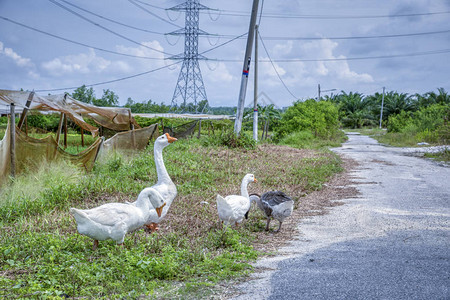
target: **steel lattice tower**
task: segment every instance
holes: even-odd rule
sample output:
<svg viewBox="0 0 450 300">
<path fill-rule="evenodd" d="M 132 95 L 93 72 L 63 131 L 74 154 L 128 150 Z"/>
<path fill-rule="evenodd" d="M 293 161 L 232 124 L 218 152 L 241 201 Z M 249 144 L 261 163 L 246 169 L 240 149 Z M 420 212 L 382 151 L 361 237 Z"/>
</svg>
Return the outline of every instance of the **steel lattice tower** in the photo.
<svg viewBox="0 0 450 300">
<path fill-rule="evenodd" d="M 183 59 L 183 62 L 171 103 L 172 108 L 177 107 L 178 100 L 182 99 L 183 106 L 181 107 L 184 112 L 187 108 L 188 103 L 193 103 L 196 111 L 198 111 L 198 104 L 199 102 L 207 99 L 206 93 L 198 61 L 200 59 L 204 59 L 204 56 L 198 54 L 198 35 L 207 35 L 209 34 L 199 29 L 199 11 L 209 9 L 209 8 L 199 3 L 199 0 L 186 0 L 188 1 L 168 9 L 170 10 L 177 11 L 185 11 L 185 28 L 177 30 L 167 34 L 172 35 L 185 35 L 184 48 L 184 54 L 176 55 L 169 59 Z"/>
</svg>

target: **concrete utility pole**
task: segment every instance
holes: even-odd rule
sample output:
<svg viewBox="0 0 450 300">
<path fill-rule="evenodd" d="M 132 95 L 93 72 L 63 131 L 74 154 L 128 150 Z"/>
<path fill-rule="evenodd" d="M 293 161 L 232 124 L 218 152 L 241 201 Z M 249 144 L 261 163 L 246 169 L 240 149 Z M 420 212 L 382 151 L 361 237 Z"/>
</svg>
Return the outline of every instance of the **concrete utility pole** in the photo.
<svg viewBox="0 0 450 300">
<path fill-rule="evenodd" d="M 236 118 L 234 128 L 234 132 L 239 135 L 240 131 L 241 131 L 243 115 L 245 102 L 245 97 L 248 79 L 250 63 L 251 61 L 251 54 L 254 37 L 256 20 L 259 2 L 259 0 L 253 0 L 253 3 L 251 17 L 249 28 L 248 35 L 246 50 L 244 59 L 243 70 L 241 81 L 241 85 L 238 103 L 237 107 Z"/>
<path fill-rule="evenodd" d="M 381 106 L 380 119 L 379 127 L 381 130 L 382 126 L 382 121 L 383 111 L 384 101 L 385 91 L 385 87 L 383 87 L 382 102 Z"/>
<path fill-rule="evenodd" d="M 254 103 L 253 124 L 253 137 L 256 142 L 258 139 L 258 115 L 257 100 L 258 84 L 257 86 L 258 76 L 258 25 L 256 25 L 255 28 L 255 65 L 254 86 Z"/>
<path fill-rule="evenodd" d="M 318 84 L 318 97 L 317 101 L 320 101 L 320 95 L 321 91 L 320 88 L 320 84 Z"/>
</svg>

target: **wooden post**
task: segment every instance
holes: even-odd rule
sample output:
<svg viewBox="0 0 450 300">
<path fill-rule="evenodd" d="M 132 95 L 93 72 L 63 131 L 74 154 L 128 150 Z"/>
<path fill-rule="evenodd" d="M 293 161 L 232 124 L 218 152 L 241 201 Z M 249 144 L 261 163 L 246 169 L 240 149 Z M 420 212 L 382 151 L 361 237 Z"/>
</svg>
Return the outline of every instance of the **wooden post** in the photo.
<svg viewBox="0 0 450 300">
<path fill-rule="evenodd" d="M 27 116 L 25 116 L 25 133 L 27 137 L 28 135 L 28 127 Z"/>
<path fill-rule="evenodd" d="M 67 123 L 67 116 L 68 115 L 64 114 L 64 149 L 68 148 L 67 147 L 67 130 L 68 132 Z"/>
<path fill-rule="evenodd" d="M 132 135 L 131 133 L 132 143 L 133 149 L 137 148 L 136 147 L 135 142 L 135 138 L 134 125 L 132 121 L 131 109 L 129 109 L 128 112 L 129 116 L 130 128 Z"/>
<path fill-rule="evenodd" d="M 84 131 L 82 127 L 81 129 L 81 139 L 82 147 L 84 147 Z"/>
<path fill-rule="evenodd" d="M 19 120 L 17 128 L 21 129 L 23 124 L 26 119 L 26 116 L 30 106 L 33 98 L 34 96 L 34 91 L 32 91 L 29 95 L 26 103 L 22 113 Z"/>
<path fill-rule="evenodd" d="M 11 161 L 10 168 L 10 174 L 13 179 L 15 176 L 16 167 L 15 162 L 15 107 L 14 103 L 11 103 L 10 108 L 10 155 Z"/>
<path fill-rule="evenodd" d="M 60 134 L 62 129 L 62 125 L 64 116 L 64 113 L 61 113 L 61 114 L 58 127 L 56 141 L 59 146 L 60 137 Z"/>
<path fill-rule="evenodd" d="M 199 120 L 198 136 L 199 139 L 201 135 L 201 124 L 202 120 Z"/>
</svg>

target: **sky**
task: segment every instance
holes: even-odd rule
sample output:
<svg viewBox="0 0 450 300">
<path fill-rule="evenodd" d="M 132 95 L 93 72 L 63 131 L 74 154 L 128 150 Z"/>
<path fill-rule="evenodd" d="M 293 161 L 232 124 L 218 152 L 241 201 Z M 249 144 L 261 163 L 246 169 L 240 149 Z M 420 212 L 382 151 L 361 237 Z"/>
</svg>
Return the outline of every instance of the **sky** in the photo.
<svg viewBox="0 0 450 300">
<path fill-rule="evenodd" d="M 260 0 L 258 18 L 260 37 L 258 41 L 258 98 L 261 105 L 273 104 L 280 108 L 292 105 L 294 101 L 317 97 L 319 83 L 322 96 L 336 94 L 342 91 L 372 95 L 385 90 L 411 94 L 423 94 L 441 87 L 450 93 L 450 0 L 286 0 L 280 1 Z M 96 97 L 100 98 L 104 90 L 109 89 L 118 95 L 120 105 L 124 105 L 129 97 L 135 102 L 149 101 L 171 105 L 182 61 L 168 59 L 184 52 L 184 36 L 166 35 L 186 26 L 184 12 L 165 10 L 184 2 L 172 0 L 0 0 L 0 89 L 17 90 L 35 90 L 39 95 L 70 93 L 83 84 L 94 88 Z M 252 1 L 248 0 L 205 0 L 199 2 L 212 10 L 201 10 L 199 14 L 199 28 L 209 34 L 199 36 L 198 49 L 208 59 L 198 61 L 210 106 L 236 106 L 238 102 L 247 37 L 235 38 L 248 33 Z M 252 54 L 245 106 L 252 106 L 254 94 L 254 54 Z M 183 100 L 177 98 L 176 105 Z"/>
</svg>

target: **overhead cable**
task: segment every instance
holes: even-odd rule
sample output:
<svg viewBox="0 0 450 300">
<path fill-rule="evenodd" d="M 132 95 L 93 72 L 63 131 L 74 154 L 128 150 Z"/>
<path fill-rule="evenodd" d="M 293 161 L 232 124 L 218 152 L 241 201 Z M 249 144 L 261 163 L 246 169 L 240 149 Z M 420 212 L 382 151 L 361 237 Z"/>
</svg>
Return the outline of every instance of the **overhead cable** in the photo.
<svg viewBox="0 0 450 300">
<path fill-rule="evenodd" d="M 442 11 L 440 12 L 418 13 L 405 14 L 385 15 L 303 15 L 281 14 L 275 14 L 265 13 L 263 18 L 290 19 L 321 19 L 319 20 L 328 19 L 366 19 L 389 18 L 409 17 L 428 16 L 432 16 L 446 14 L 450 14 L 450 11 Z M 235 17 L 249 16 L 250 14 L 246 12 L 230 12 L 221 10 L 221 15 L 226 16 L 237 16 Z"/>
<path fill-rule="evenodd" d="M 392 18 L 405 17 L 426 16 L 430 16 L 444 14 L 450 14 L 450 11 L 437 11 L 439 12 L 417 13 L 402 14 L 380 15 L 297 15 L 291 14 L 269 13 L 265 13 L 263 17 L 268 18 L 295 18 L 318 19 L 359 19 L 382 18 Z M 223 15 L 234 16 L 250 16 L 250 13 L 244 11 L 228 10 L 222 10 L 218 9 L 217 12 Z M 165 8 L 159 6 L 153 5 L 143 1 L 139 0 L 133 0 L 135 1 L 158 9 L 165 10 Z M 199 13 L 207 13 L 201 11 Z"/>
<path fill-rule="evenodd" d="M 89 48 L 105 52 L 129 57 L 146 59 L 155 60 L 163 60 L 163 58 L 158 58 L 143 56 L 139 56 L 130 54 L 122 53 L 93 46 L 83 43 L 68 39 L 51 33 L 46 32 L 36 28 L 26 25 L 2 16 L 0 16 L 0 20 L 1 19 L 23 27 L 55 38 L 68 42 Z"/>
<path fill-rule="evenodd" d="M 120 78 L 112 80 L 97 83 L 89 84 L 83 84 L 87 87 L 97 86 L 100 85 L 112 83 L 129 79 L 141 76 L 158 71 L 163 69 L 168 68 L 181 62 L 175 62 L 175 63 L 161 67 L 144 72 L 125 77 Z M 70 87 L 51 89 L 35 90 L 35 92 L 49 92 L 65 90 L 70 90 L 78 88 L 80 86 L 76 86 L 74 87 Z"/>
<path fill-rule="evenodd" d="M 355 36 L 333 37 L 325 37 L 327 36 L 321 37 L 264 37 L 265 40 L 320 40 L 324 39 L 335 40 L 341 40 L 364 39 L 387 38 L 407 37 L 412 36 L 430 35 L 439 34 L 450 33 L 450 30 L 442 30 L 438 31 L 425 32 L 411 33 L 393 34 L 387 35 L 383 35 L 361 36 Z"/>
<path fill-rule="evenodd" d="M 138 4 L 134 1 L 132 0 L 128 0 L 128 1 L 142 10 L 146 12 L 163 21 L 169 24 L 179 28 L 184 28 L 180 26 L 163 18 L 156 14 L 150 11 L 142 6 Z"/>
<path fill-rule="evenodd" d="M 201 55 L 208 52 L 212 51 L 229 43 L 235 40 L 239 39 L 248 34 L 247 32 L 246 32 L 242 34 L 233 38 L 233 39 L 227 41 L 221 44 L 207 50 L 200 53 L 199 55 Z"/>
<path fill-rule="evenodd" d="M 154 34 L 162 35 L 165 33 L 153 31 L 133 26 L 114 20 L 103 16 L 88 10 L 69 2 L 70 1 L 63 0 L 59 0 L 78 9 L 95 16 L 97 17 L 108 21 L 125 27 L 137 30 Z"/>
<path fill-rule="evenodd" d="M 284 87 L 288 92 L 294 99 L 298 99 L 290 90 L 285 83 L 278 72 L 272 60 L 271 59 L 266 47 L 264 43 L 264 42 L 260 36 L 258 30 L 257 33 L 259 37 L 265 51 L 266 55 L 267 55 L 272 66 L 279 79 Z M 258 61 L 259 63 L 259 60 Z"/>
<path fill-rule="evenodd" d="M 58 6 L 64 9 L 82 19 L 111 33 L 128 41 L 146 48 L 157 52 L 165 54 L 170 56 L 171 54 L 143 44 L 129 38 L 125 36 L 107 28 L 85 17 L 65 6 L 58 2 L 54 0 L 47 0 Z"/>
<path fill-rule="evenodd" d="M 383 55 L 377 56 L 353 57 L 330 58 L 310 59 L 272 59 L 273 62 L 329 62 L 336 61 L 359 60 L 382 59 L 396 58 L 431 55 L 442 54 L 450 53 L 450 49 L 440 49 L 438 50 L 434 50 L 418 52 L 414 52 L 405 54 Z M 213 59 L 207 59 L 211 61 L 228 62 L 240 62 L 240 60 Z M 270 60 L 257 60 L 260 62 L 271 62 Z"/>
</svg>

